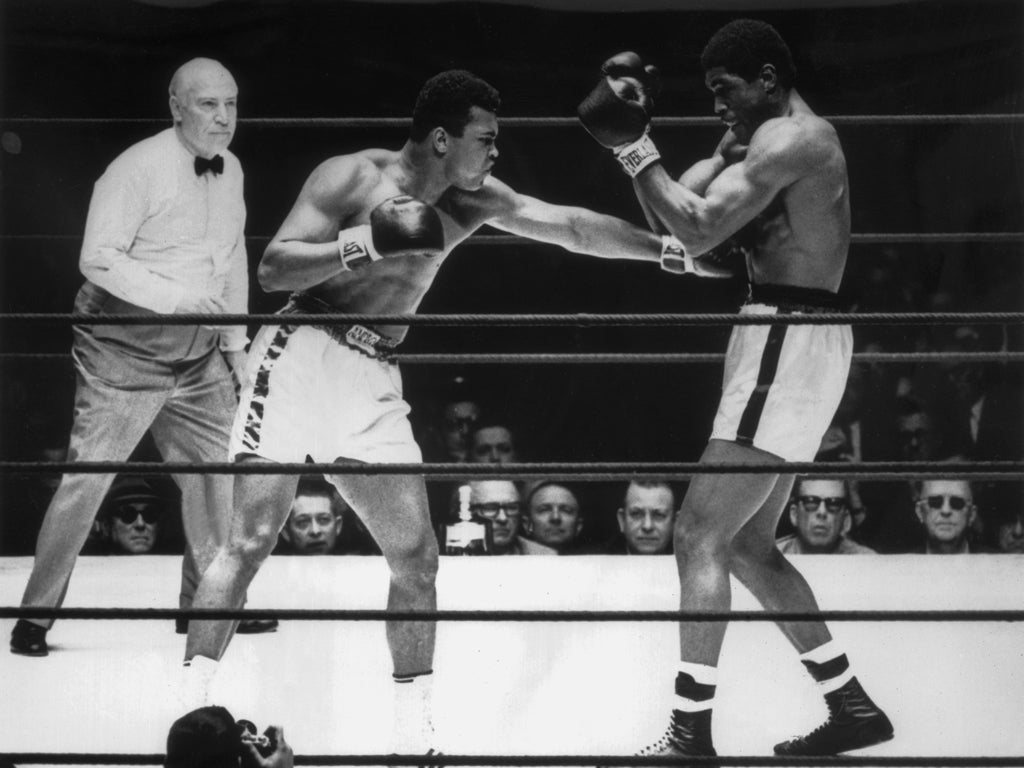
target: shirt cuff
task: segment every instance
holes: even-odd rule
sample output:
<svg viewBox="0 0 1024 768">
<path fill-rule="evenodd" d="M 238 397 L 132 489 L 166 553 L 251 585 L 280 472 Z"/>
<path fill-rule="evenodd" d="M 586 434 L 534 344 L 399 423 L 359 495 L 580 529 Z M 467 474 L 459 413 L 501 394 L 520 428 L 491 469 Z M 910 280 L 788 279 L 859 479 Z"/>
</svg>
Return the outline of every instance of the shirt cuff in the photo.
<svg viewBox="0 0 1024 768">
<path fill-rule="evenodd" d="M 174 314 L 185 295 L 184 287 L 167 281 L 167 285 L 161 287 L 161 291 L 146 291 L 134 298 L 128 298 L 127 300 L 161 314 Z"/>
<path fill-rule="evenodd" d="M 248 340 L 244 326 L 227 326 L 220 329 L 220 333 L 219 346 L 222 351 L 229 352 L 243 351 L 248 344 Z"/>
</svg>

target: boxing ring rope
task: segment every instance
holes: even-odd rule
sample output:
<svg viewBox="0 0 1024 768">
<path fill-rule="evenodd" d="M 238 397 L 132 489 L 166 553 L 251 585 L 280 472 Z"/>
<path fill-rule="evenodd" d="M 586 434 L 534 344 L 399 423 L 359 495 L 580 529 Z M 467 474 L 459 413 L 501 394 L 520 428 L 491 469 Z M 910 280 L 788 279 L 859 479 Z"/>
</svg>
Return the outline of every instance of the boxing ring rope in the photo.
<svg viewBox="0 0 1024 768">
<path fill-rule="evenodd" d="M 1024 124 L 1024 113 L 960 113 L 956 114 L 911 114 L 821 115 L 831 123 L 846 125 L 933 125 L 937 124 L 1000 125 Z M 411 126 L 411 117 L 373 117 L 357 116 L 351 117 L 241 118 L 237 121 L 240 126 L 277 127 L 403 129 Z M 35 125 L 51 123 L 61 125 L 99 125 L 128 124 L 149 125 L 166 123 L 166 117 L 152 118 L 120 118 L 41 117 L 22 116 L 0 118 L 0 125 Z M 550 116 L 501 116 L 500 121 L 501 127 L 526 128 L 579 128 L 580 124 L 577 117 Z M 720 127 L 723 123 L 715 116 L 655 116 L 652 120 L 653 126 L 661 128 L 704 127 Z"/>
<path fill-rule="evenodd" d="M 481 326 L 676 326 L 801 325 L 933 325 L 1024 324 L 1024 312 L 960 312 L 846 313 L 836 312 L 807 314 L 743 315 L 732 313 L 594 313 L 548 314 L 539 313 L 499 314 L 456 313 L 448 314 L 401 314 L 327 313 L 312 315 L 268 313 L 234 314 L 178 314 L 170 315 L 112 314 L 99 316 L 68 313 L 19 313 L 0 313 L 0 322 L 27 322 L 98 325 L 246 325 L 252 323 L 279 325 L 366 324 L 375 325 L 434 326 L 476 325 Z"/>
<path fill-rule="evenodd" d="M 1024 478 L 1024 462 L 814 462 L 753 465 L 688 462 L 620 462 L 518 463 L 499 466 L 444 463 L 400 464 L 277 464 L 110 462 L 0 462 L 0 474 L 32 474 L 63 472 L 95 474 L 116 472 L 145 476 L 181 473 L 210 474 L 415 474 L 438 480 L 511 477 L 610 481 L 648 476 L 663 479 L 688 479 L 699 473 L 787 473 L 885 479 L 962 478 L 1003 480 Z M 807 315 L 668 314 L 376 315 L 337 313 L 314 316 L 269 314 L 144 316 L 128 315 L 86 316 L 72 314 L 0 313 L 0 322 L 55 324 L 131 325 L 352 324 L 358 323 L 418 326 L 551 326 L 584 328 L 613 326 L 864 325 L 1024 324 L 1024 312 L 974 313 L 832 313 Z M 390 612 L 383 610 L 244 609 L 232 610 L 93 608 L 41 609 L 0 606 L 0 617 L 121 620 L 263 618 L 305 621 L 384 621 L 397 620 L 553 622 L 597 621 L 608 622 L 832 621 L 851 622 L 1021 622 L 1024 610 L 824 610 L 811 613 L 751 611 L 700 612 L 660 611 L 472 611 Z M 295 765 L 678 766 L 678 758 L 613 755 L 460 755 L 296 754 Z M 726 756 L 686 758 L 693 766 L 891 766 L 951 768 L 1024 768 L 1024 756 L 838 756 L 798 758 L 779 756 Z M 725 354 L 662 353 L 418 354 L 395 354 L 389 359 L 402 364 L 721 363 Z M 1024 125 L 1024 114 L 986 114 L 872 115 L 832 115 L 825 118 L 836 125 Z M 1024 232 L 949 232 L 945 233 L 857 233 L 850 236 L 853 244 L 949 243 L 1024 244 Z M 0 758 L 19 764 L 55 764 L 162 765 L 163 754 L 22 752 L 0 754 Z M 855 363 L 1024 362 L 1024 352 L 856 353 Z M 402 129 L 411 124 L 409 118 L 242 118 L 240 126 L 265 127 Z M 74 125 L 153 125 L 166 123 L 166 118 L 94 118 L 6 117 L 0 121 L 3 126 Z M 502 117 L 501 125 L 510 128 L 579 128 L 576 117 Z M 464 242 L 471 246 L 533 246 L 545 244 L 512 235 L 475 235 Z M 655 117 L 655 128 L 722 127 L 716 117 Z M 79 241 L 79 235 L 3 234 L 2 242 Z M 69 354 L 0 352 L 0 360 L 70 360 Z M 247 236 L 250 242 L 268 242 L 268 236 Z"/>
<path fill-rule="evenodd" d="M 399 364 L 606 364 L 700 364 L 725 362 L 725 353 L 415 353 L 407 354 L 397 353 L 385 356 L 387 360 Z M 933 352 L 911 353 L 853 353 L 852 358 L 853 363 L 925 363 L 958 362 L 981 363 L 985 362 L 1014 363 L 1024 362 L 1024 352 Z M 72 361 L 70 353 L 32 353 L 0 352 L 0 365 L 6 360 Z"/>
<path fill-rule="evenodd" d="M 642 477 L 675 480 L 689 479 L 698 474 L 790 474 L 840 476 L 853 479 L 880 478 L 899 480 L 970 477 L 976 480 L 1003 480 L 1024 478 L 1024 461 L 957 461 L 791 462 L 749 464 L 734 462 L 711 463 L 695 462 L 520 462 L 496 465 L 443 462 L 406 463 L 303 463 L 167 462 L 100 461 L 78 462 L 0 461 L 0 473 L 15 474 L 108 474 L 114 472 L 139 476 L 150 476 L 171 474 L 276 475 L 328 474 L 337 475 L 424 475 L 436 480 L 503 479 L 571 479 L 585 481 L 629 480 Z"/>
<path fill-rule="evenodd" d="M 972 243 L 1024 243 L 1024 232 L 908 232 L 906 233 L 851 233 L 851 244 L 901 244 Z M 472 235 L 462 243 L 473 246 L 514 246 L 551 247 L 550 244 L 517 235 Z M 81 235 L 70 234 L 0 234 L 0 241 L 81 241 Z M 271 238 L 266 235 L 247 235 L 245 240 L 256 242 L 268 242 Z"/>
<path fill-rule="evenodd" d="M 396 611 L 364 609 L 189 609 L 78 607 L 74 608 L 0 607 L 0 618 L 46 618 L 92 620 L 228 619 L 261 618 L 308 621 L 365 621 L 374 622 L 398 620 L 464 622 L 673 622 L 713 623 L 733 620 L 755 622 L 800 621 L 872 622 L 1024 622 L 1024 610 L 820 610 L 812 612 L 780 611 L 704 611 L 698 612 L 639 610 L 598 611 L 540 610 L 464 610 Z"/>
<path fill-rule="evenodd" d="M 370 765 L 421 766 L 670 766 L 677 768 L 681 765 L 680 758 L 645 756 L 604 755 L 429 755 L 301 755 L 295 754 L 294 764 L 298 766 Z M 753 768 L 779 766 L 889 766 L 896 768 L 1015 768 L 1024 765 L 1024 756 L 987 757 L 967 756 L 906 756 L 872 757 L 835 756 L 808 758 L 780 756 L 718 756 L 714 757 L 687 757 L 685 765 L 702 766 L 749 766 Z M 158 754 L 94 753 L 9 753 L 0 755 L 13 763 L 34 764 L 57 763 L 72 765 L 108 764 L 113 765 L 162 765 L 166 756 Z"/>
</svg>

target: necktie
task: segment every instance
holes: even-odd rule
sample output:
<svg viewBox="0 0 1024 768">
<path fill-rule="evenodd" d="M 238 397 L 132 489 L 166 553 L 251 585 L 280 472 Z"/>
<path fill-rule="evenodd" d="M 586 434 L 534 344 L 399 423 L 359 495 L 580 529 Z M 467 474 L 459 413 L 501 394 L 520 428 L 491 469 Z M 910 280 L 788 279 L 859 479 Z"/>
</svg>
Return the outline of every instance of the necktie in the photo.
<svg viewBox="0 0 1024 768">
<path fill-rule="evenodd" d="M 223 172 L 224 163 L 222 156 L 216 155 L 209 159 L 196 156 L 194 160 L 194 167 L 196 175 L 200 176 L 207 171 L 212 171 L 215 176 Z"/>
</svg>

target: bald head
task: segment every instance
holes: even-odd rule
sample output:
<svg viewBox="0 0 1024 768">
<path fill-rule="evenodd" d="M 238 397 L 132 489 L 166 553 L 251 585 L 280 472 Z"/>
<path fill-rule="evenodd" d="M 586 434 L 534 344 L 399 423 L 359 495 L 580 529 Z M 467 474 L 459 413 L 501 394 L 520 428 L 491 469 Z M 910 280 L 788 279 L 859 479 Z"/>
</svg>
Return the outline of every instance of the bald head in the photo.
<svg viewBox="0 0 1024 768">
<path fill-rule="evenodd" d="M 226 149 L 232 139 L 236 126 L 238 89 L 232 74 L 219 62 L 206 58 L 195 58 L 181 65 L 173 75 L 169 85 L 169 106 L 179 138 L 189 151 L 198 156 L 209 158 Z"/>
<path fill-rule="evenodd" d="M 205 85 L 218 81 L 225 84 L 229 84 L 237 90 L 232 74 L 219 62 L 208 58 L 199 57 L 190 60 L 181 65 L 172 76 L 169 86 L 169 96 L 181 99 L 192 89 L 201 88 Z"/>
</svg>

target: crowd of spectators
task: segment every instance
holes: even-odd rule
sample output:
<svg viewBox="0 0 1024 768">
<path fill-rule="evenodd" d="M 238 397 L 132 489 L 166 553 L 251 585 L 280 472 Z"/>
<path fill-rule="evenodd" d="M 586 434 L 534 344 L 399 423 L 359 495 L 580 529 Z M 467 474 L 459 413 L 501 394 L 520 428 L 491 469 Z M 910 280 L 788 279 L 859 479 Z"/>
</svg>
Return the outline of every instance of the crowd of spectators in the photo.
<svg viewBox="0 0 1024 768">
<path fill-rule="evenodd" d="M 843 400 L 816 456 L 817 461 L 862 462 L 1021 461 L 1024 457 L 1024 388 L 1017 364 L 965 358 L 964 353 L 1020 351 L 1023 341 L 1013 326 L 967 324 L 856 329 L 856 352 L 871 356 L 895 352 L 950 352 L 949 360 L 912 364 L 868 357 L 854 360 Z M 981 481 L 937 472 L 937 478 L 916 484 L 903 480 L 854 480 L 809 476 L 796 481 L 791 505 L 778 526 L 779 547 L 786 553 L 1024 552 L 1024 489 L 1014 480 Z M 672 528 L 686 485 L 663 482 L 591 483 L 538 482 L 507 478 L 470 481 L 473 514 L 492 530 L 494 554 L 659 554 L 672 552 Z M 573 445 L 544 446 L 515 408 L 516 387 L 479 390 L 468 375 L 444 376 L 426 393 L 406 392 L 413 403 L 417 436 L 426 462 L 493 464 L 588 460 L 586 448 L 573 452 Z M 182 552 L 181 496 L 169 478 L 120 478 L 114 485 L 96 519 L 84 554 L 130 554 Z M 847 281 L 860 281 L 852 296 L 857 312 L 942 310 L 1015 309 L 1003 286 L 975 281 L 958 295 L 941 289 L 925 290 L 892 253 L 885 251 L 868 268 L 851 264 Z M 304 477 L 276 552 L 283 554 L 376 554 L 380 552 L 360 521 L 326 480 Z M 59 476 L 35 474 L 4 478 L 0 519 L 0 555 L 29 555 Z M 457 517 L 458 482 L 427 480 L 433 526 L 441 536 L 444 525 Z M 8 447 L 10 458 L 56 462 L 66 458 L 66 432 L 40 429 L 22 455 Z M 131 456 L 135 461 L 160 459 L 151 439 Z M 26 424 L 46 421 L 22 412 Z M 658 430 L 658 424 L 637 424 L 637 430 Z M 695 460 L 697 456 L 675 456 L 673 460 Z"/>
</svg>

